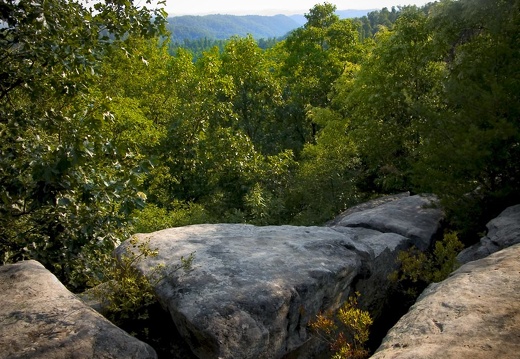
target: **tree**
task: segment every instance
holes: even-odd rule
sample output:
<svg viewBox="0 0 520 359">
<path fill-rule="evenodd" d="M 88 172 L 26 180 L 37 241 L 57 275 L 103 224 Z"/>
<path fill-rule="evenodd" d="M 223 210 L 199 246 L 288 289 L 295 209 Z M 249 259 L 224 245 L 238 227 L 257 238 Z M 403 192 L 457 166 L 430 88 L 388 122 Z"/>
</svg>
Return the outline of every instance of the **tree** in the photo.
<svg viewBox="0 0 520 359">
<path fill-rule="evenodd" d="M 123 159 L 128 155 L 115 146 L 111 138 L 100 130 L 111 117 L 109 112 L 101 113 L 96 102 L 97 96 L 91 94 L 90 90 L 98 77 L 101 60 L 115 40 L 135 34 L 148 37 L 157 35 L 163 27 L 165 13 L 161 10 L 151 11 L 146 8 L 136 8 L 129 0 L 98 2 L 93 9 L 72 1 L 20 1 L 8 0 L 0 4 L 0 14 L 3 25 L 0 30 L 0 131 L 3 140 L 0 146 L 0 190 L 2 194 L 0 205 L 0 257 L 3 263 L 28 258 L 38 259 L 70 286 L 81 286 L 88 268 L 82 268 L 79 262 L 88 247 L 111 249 L 125 234 L 123 228 L 129 213 L 140 202 L 135 186 L 142 164 L 126 166 Z"/>
<path fill-rule="evenodd" d="M 428 115 L 439 108 L 439 89 L 443 66 L 439 59 L 432 55 L 433 48 L 430 31 L 427 26 L 426 15 L 414 6 L 402 10 L 401 15 L 394 25 L 392 30 L 383 30 L 376 36 L 376 45 L 367 60 L 362 65 L 353 82 L 348 79 L 339 81 L 336 102 L 346 118 L 351 120 L 350 134 L 358 146 L 364 170 L 359 180 L 360 187 L 366 192 L 386 192 L 403 191 L 412 189 L 411 168 L 418 155 L 423 139 L 420 129 L 421 124 L 428 121 Z M 344 81 L 348 86 L 341 85 Z"/>
<path fill-rule="evenodd" d="M 434 8 L 430 24 L 434 33 L 433 40 L 446 65 L 442 85 L 443 108 L 425 124 L 424 132 L 428 132 L 428 139 L 424 144 L 419 163 L 415 169 L 415 179 L 419 188 L 440 194 L 455 226 L 472 231 L 464 233 L 466 242 L 471 237 L 477 238 L 478 223 L 485 223 L 499 213 L 504 207 L 519 202 L 520 151 L 518 144 L 520 140 L 520 43 L 519 39 L 520 25 L 520 1 L 477 1 L 444 2 Z"/>
<path fill-rule="evenodd" d="M 232 38 L 228 43 L 222 55 L 222 75 L 232 78 L 235 90 L 235 94 L 232 99 L 234 111 L 238 116 L 232 127 L 242 130 L 248 136 L 259 151 L 268 154 L 275 154 L 281 149 L 277 145 L 281 143 L 281 134 L 284 130 L 277 117 L 278 110 L 282 105 L 281 85 L 274 75 L 271 67 L 275 66 L 257 44 L 253 38 L 250 36 L 245 38 Z"/>
<path fill-rule="evenodd" d="M 307 24 L 291 33 L 285 41 L 284 45 L 288 55 L 282 70 L 287 79 L 289 97 L 287 101 L 292 108 L 304 143 L 313 141 L 318 127 L 305 117 L 308 106 L 319 107 L 326 107 L 329 103 L 329 94 L 332 85 L 342 73 L 346 62 L 358 62 L 361 57 L 358 32 L 352 20 L 340 20 L 335 13 L 336 7 L 328 2 L 312 8 L 306 16 Z"/>
<path fill-rule="evenodd" d="M 298 168 L 292 182 L 293 186 L 288 190 L 288 206 L 294 217 L 292 223 L 305 225 L 314 224 L 319 225 L 332 218 L 347 207 L 356 203 L 358 199 L 357 189 L 353 180 L 357 175 L 358 160 L 356 146 L 352 138 L 348 136 L 348 123 L 337 113 L 329 109 L 314 108 L 311 112 L 312 119 L 323 128 L 317 134 L 315 143 L 306 144 L 302 152 Z"/>
</svg>

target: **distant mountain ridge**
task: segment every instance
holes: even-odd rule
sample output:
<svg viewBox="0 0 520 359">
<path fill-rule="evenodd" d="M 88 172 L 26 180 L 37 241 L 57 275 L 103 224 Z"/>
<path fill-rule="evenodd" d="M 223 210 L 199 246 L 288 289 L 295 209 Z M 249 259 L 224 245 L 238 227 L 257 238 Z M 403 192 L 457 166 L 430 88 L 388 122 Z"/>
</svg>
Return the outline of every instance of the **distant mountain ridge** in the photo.
<svg viewBox="0 0 520 359">
<path fill-rule="evenodd" d="M 184 39 L 195 40 L 202 38 L 221 40 L 227 39 L 235 35 L 242 36 L 246 36 L 250 33 L 255 38 L 269 38 L 282 36 L 301 25 L 290 17 L 283 15 L 267 16 L 255 15 L 239 16 L 233 15 L 207 15 L 203 16 L 181 16 L 168 18 L 169 29 L 172 34 L 172 41 L 181 43 Z"/>
<path fill-rule="evenodd" d="M 172 42 L 183 42 L 185 39 L 190 40 L 205 39 L 224 40 L 236 35 L 241 36 L 246 36 L 250 34 L 256 39 L 278 38 L 284 36 L 289 32 L 305 24 L 306 20 L 304 15 L 276 15 L 272 16 L 252 15 L 239 16 L 237 15 L 222 15 L 218 14 L 214 15 L 195 16 L 191 15 L 177 16 L 168 18 L 168 27 L 172 34 Z M 345 10 L 336 12 L 340 18 L 351 18 L 364 16 L 372 10 Z"/>
</svg>

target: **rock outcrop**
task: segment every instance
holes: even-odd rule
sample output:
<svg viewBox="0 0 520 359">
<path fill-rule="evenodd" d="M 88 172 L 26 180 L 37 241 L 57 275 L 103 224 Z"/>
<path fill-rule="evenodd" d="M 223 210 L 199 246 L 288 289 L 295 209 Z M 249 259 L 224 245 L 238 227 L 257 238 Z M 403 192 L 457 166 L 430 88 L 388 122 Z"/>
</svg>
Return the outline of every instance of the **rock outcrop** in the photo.
<svg viewBox="0 0 520 359">
<path fill-rule="evenodd" d="M 70 292 L 49 272 L 37 261 L 26 261 L 0 267 L 0 358 L 10 359 L 15 358 L 47 359 L 94 358 L 135 358 L 152 359 L 157 357 L 155 351 L 148 345 L 134 338 L 115 326 L 82 302 Z"/>
<path fill-rule="evenodd" d="M 232 224 L 198 225 L 169 229 L 149 234 L 135 235 L 141 240 L 149 239 L 151 248 L 158 248 L 159 256 L 139 262 L 139 269 L 146 273 L 160 263 L 177 264 L 180 257 L 195 253 L 194 269 L 190 273 L 176 272 L 159 283 L 155 289 L 160 302 L 170 313 L 177 327 L 196 355 L 201 358 L 280 358 L 302 346 L 309 338 L 307 323 L 320 311 L 338 308 L 351 292 L 353 285 L 363 280 L 369 283 L 383 281 L 391 270 L 378 268 L 383 263 L 391 263 L 393 269 L 397 250 L 416 245 L 422 248 L 428 247 L 432 238 L 439 228 L 443 213 L 431 205 L 435 199 L 412 195 L 379 206 L 350 214 L 333 223 L 331 227 L 256 226 Z M 132 249 L 126 241 L 117 251 Z"/>
<path fill-rule="evenodd" d="M 367 269 L 370 275 L 362 277 L 355 283 L 355 290 L 362 294 L 359 302 L 360 306 L 371 313 L 373 319 L 377 320 L 384 315 L 394 321 L 395 314 L 387 311 L 389 303 L 389 297 L 393 284 L 387 279 L 399 266 L 396 260 L 398 253 L 413 246 L 426 251 L 430 246 L 433 238 L 440 229 L 440 223 L 444 216 L 442 210 L 437 207 L 437 198 L 430 196 L 410 196 L 406 193 L 395 195 L 387 196 L 373 200 L 347 210 L 333 221 L 329 223 L 333 228 L 359 241 L 371 249 L 371 256 L 367 262 Z"/>
<path fill-rule="evenodd" d="M 483 258 L 504 248 L 520 243 L 520 205 L 516 205 L 508 208 L 502 212 L 499 216 L 490 221 L 486 226 L 488 230 L 487 235 L 482 238 L 479 243 L 472 246 L 462 251 L 457 258 L 460 263 L 465 263 Z"/>
<path fill-rule="evenodd" d="M 430 245 L 432 236 L 432 229 L 437 230 L 439 223 L 440 210 L 435 208 L 435 198 L 424 196 L 407 196 L 388 202 L 376 207 L 352 213 L 335 222 L 335 227 L 358 227 L 375 230 L 384 233 L 395 233 L 412 240 L 412 242 L 418 249 L 423 250 L 427 249 Z M 377 244 L 381 241 L 375 241 Z"/>
<path fill-rule="evenodd" d="M 457 359 L 461 358 L 484 359 L 494 358 L 507 359 L 519 358 L 520 345 L 520 245 L 515 245 L 482 259 L 465 264 L 443 282 L 430 285 L 423 293 L 407 314 L 390 330 L 372 359 L 419 359 Z"/>
</svg>

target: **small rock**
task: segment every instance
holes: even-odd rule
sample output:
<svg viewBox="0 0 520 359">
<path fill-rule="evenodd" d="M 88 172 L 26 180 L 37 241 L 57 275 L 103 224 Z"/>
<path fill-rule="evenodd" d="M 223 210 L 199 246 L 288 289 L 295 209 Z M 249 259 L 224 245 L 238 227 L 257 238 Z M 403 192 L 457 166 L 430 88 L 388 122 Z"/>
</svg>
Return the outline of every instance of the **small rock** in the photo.
<svg viewBox="0 0 520 359">
<path fill-rule="evenodd" d="M 516 205 L 508 208 L 502 212 L 499 216 L 489 222 L 486 226 L 488 230 L 488 234 L 480 240 L 480 242 L 464 250 L 458 255 L 457 260 L 463 264 L 475 260 L 483 258 L 502 249 L 506 248 L 512 245 L 520 243 L 520 205 Z"/>
</svg>

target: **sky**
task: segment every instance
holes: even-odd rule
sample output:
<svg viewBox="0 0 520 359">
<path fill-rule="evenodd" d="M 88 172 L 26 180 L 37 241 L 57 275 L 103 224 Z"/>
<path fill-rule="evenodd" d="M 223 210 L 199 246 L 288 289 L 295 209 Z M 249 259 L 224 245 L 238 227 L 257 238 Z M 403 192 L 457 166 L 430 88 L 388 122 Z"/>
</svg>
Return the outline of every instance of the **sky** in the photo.
<svg viewBox="0 0 520 359">
<path fill-rule="evenodd" d="M 326 1 L 337 6 L 337 10 L 364 9 L 381 9 L 385 7 L 391 8 L 392 6 L 405 5 L 423 5 L 434 0 L 336 0 L 312 0 L 308 1 L 296 0 L 262 0 L 258 1 L 234 0 L 166 0 L 166 10 L 170 16 L 185 15 L 228 14 L 241 15 L 249 15 L 253 14 L 264 15 L 287 14 L 285 15 L 307 13 L 316 4 L 321 4 Z"/>
</svg>

